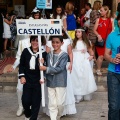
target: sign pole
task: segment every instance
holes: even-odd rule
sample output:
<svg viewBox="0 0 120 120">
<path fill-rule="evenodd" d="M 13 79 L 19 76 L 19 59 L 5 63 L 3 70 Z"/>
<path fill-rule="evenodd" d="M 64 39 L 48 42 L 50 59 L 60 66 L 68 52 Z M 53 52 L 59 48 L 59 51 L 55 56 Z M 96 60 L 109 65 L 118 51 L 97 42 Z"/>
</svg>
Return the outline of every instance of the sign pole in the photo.
<svg viewBox="0 0 120 120">
<path fill-rule="evenodd" d="M 44 85 L 44 81 L 41 85 L 41 89 L 42 97 L 42 107 L 45 107 L 45 94 Z M 41 37 L 42 36 L 38 35 L 38 39 L 39 49 L 39 57 L 41 61 L 42 56 L 41 45 Z M 44 80 L 44 78 L 43 71 L 40 71 L 41 79 L 43 82 Z M 44 65 L 40 62 L 40 66 L 42 66 Z"/>
</svg>

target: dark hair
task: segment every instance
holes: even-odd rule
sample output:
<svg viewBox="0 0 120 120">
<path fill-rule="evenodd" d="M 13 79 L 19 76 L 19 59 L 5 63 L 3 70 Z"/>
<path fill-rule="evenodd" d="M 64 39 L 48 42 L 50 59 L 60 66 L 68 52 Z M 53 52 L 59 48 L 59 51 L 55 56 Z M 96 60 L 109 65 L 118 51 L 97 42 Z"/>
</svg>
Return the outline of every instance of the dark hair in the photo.
<svg viewBox="0 0 120 120">
<path fill-rule="evenodd" d="M 55 39 L 53 38 L 58 38 L 61 42 L 62 44 L 63 40 L 63 36 L 51 36 L 51 40 Z"/>
<path fill-rule="evenodd" d="M 12 10 L 9 15 L 11 16 L 14 15 L 18 15 L 18 11 Z"/>
<path fill-rule="evenodd" d="M 30 44 L 31 42 L 31 41 L 36 39 L 37 38 L 39 37 L 37 36 L 31 36 L 30 39 Z"/>
<path fill-rule="evenodd" d="M 91 4 L 89 3 L 84 4 L 88 6 L 91 8 Z"/>
<path fill-rule="evenodd" d="M 41 41 L 42 45 L 46 45 L 46 41 L 45 36 L 41 36 Z"/>
<path fill-rule="evenodd" d="M 82 31 L 82 39 L 85 44 L 86 44 L 87 48 L 90 48 L 91 46 L 86 34 L 85 31 Z M 75 37 L 73 41 L 73 45 L 72 45 L 73 47 L 74 49 L 77 43 L 78 39 L 76 35 L 76 30 L 75 33 Z"/>
<path fill-rule="evenodd" d="M 34 15 L 39 13 L 39 20 L 41 17 L 41 13 L 39 12 L 32 12 L 32 16 L 34 19 Z"/>
<path fill-rule="evenodd" d="M 56 10 L 57 8 L 61 8 L 62 10 L 60 16 L 60 20 L 64 14 L 65 16 L 64 8 L 62 6 L 58 5 L 58 7 L 57 5 L 53 11 L 53 18 L 56 19 L 57 18 L 57 14 Z"/>
<path fill-rule="evenodd" d="M 46 45 L 46 40 L 44 36 L 41 36 L 41 45 Z M 30 44 L 31 42 L 31 41 L 36 39 L 37 38 L 39 37 L 37 36 L 31 36 L 30 39 Z"/>
<path fill-rule="evenodd" d="M 4 18 L 6 18 L 6 16 L 8 13 L 9 12 L 5 11 L 3 13 Z"/>
<path fill-rule="evenodd" d="M 119 1 L 117 8 L 117 10 L 120 14 L 120 2 Z"/>
<path fill-rule="evenodd" d="M 120 20 L 120 13 L 119 13 L 116 19 L 118 20 L 116 21 Z"/>
</svg>

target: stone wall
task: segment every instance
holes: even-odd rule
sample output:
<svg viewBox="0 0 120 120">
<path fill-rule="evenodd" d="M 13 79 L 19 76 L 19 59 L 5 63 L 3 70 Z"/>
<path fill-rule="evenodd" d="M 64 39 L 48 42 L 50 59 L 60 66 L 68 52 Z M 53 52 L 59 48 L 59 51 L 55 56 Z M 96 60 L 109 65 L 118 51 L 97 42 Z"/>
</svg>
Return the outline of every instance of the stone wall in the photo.
<svg viewBox="0 0 120 120">
<path fill-rule="evenodd" d="M 90 2 L 93 8 L 93 6 L 94 1 L 97 1 L 95 0 L 89 0 L 89 4 Z M 103 4 L 103 0 L 99 0 L 102 2 Z"/>
<path fill-rule="evenodd" d="M 120 0 L 112 0 L 112 12 L 111 10 L 112 14 L 113 15 L 116 11 L 117 7 L 117 3 L 120 2 Z M 89 0 L 89 1 L 92 5 L 93 6 L 94 1 L 97 1 L 95 0 Z M 104 0 L 99 0 L 103 3 Z"/>
<path fill-rule="evenodd" d="M 35 6 L 36 2 L 33 0 L 27 0 L 27 11 L 26 12 L 30 13 Z M 7 7 L 8 12 L 9 12 L 14 9 L 14 5 L 19 5 L 23 4 L 23 0 L 13 0 L 13 7 Z M 115 12 L 117 8 L 117 3 L 120 2 L 120 0 L 112 0 L 113 3 L 112 6 L 113 4 L 112 9 L 112 14 L 115 13 Z M 95 0 L 91 0 L 87 1 L 90 2 L 93 6 L 94 1 L 97 1 Z M 104 0 L 99 0 L 103 3 Z"/>
<path fill-rule="evenodd" d="M 112 9 L 111 13 L 112 11 L 112 17 L 116 11 L 117 5 L 117 0 L 112 0 Z"/>
</svg>

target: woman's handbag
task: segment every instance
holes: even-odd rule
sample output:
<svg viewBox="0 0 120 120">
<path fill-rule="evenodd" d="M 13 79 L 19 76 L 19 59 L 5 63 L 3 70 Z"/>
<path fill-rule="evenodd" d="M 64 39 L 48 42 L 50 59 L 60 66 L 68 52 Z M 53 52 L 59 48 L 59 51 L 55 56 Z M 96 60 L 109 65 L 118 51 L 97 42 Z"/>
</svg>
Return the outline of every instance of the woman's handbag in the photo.
<svg viewBox="0 0 120 120">
<path fill-rule="evenodd" d="M 104 40 L 100 41 L 99 42 L 97 37 L 96 41 L 95 46 L 100 47 L 104 47 Z"/>
</svg>

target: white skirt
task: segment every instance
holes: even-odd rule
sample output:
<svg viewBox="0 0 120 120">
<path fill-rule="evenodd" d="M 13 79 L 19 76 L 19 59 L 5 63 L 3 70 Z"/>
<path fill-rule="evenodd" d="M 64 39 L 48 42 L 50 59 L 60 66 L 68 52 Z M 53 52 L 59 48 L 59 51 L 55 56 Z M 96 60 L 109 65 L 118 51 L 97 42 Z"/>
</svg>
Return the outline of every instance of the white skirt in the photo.
<svg viewBox="0 0 120 120">
<path fill-rule="evenodd" d="M 7 33 L 3 33 L 3 38 L 9 38 L 7 39 L 11 38 L 11 33 L 9 32 L 5 32 Z"/>
<path fill-rule="evenodd" d="M 67 89 L 66 94 L 66 98 L 64 110 L 63 115 L 67 115 L 76 114 L 77 113 L 75 103 L 75 99 L 73 89 L 71 75 L 70 71 L 68 69 L 67 74 L 67 86 L 66 91 Z M 67 66 L 68 66 L 68 65 L 67 64 Z"/>
<path fill-rule="evenodd" d="M 87 52 L 84 54 L 80 52 L 73 52 L 73 57 L 74 55 L 73 62 L 73 67 L 71 75 L 73 88 L 74 92 L 74 95 L 87 95 L 97 90 L 97 88 L 94 77 L 92 68 L 89 59 L 88 61 L 89 54 Z"/>
</svg>

